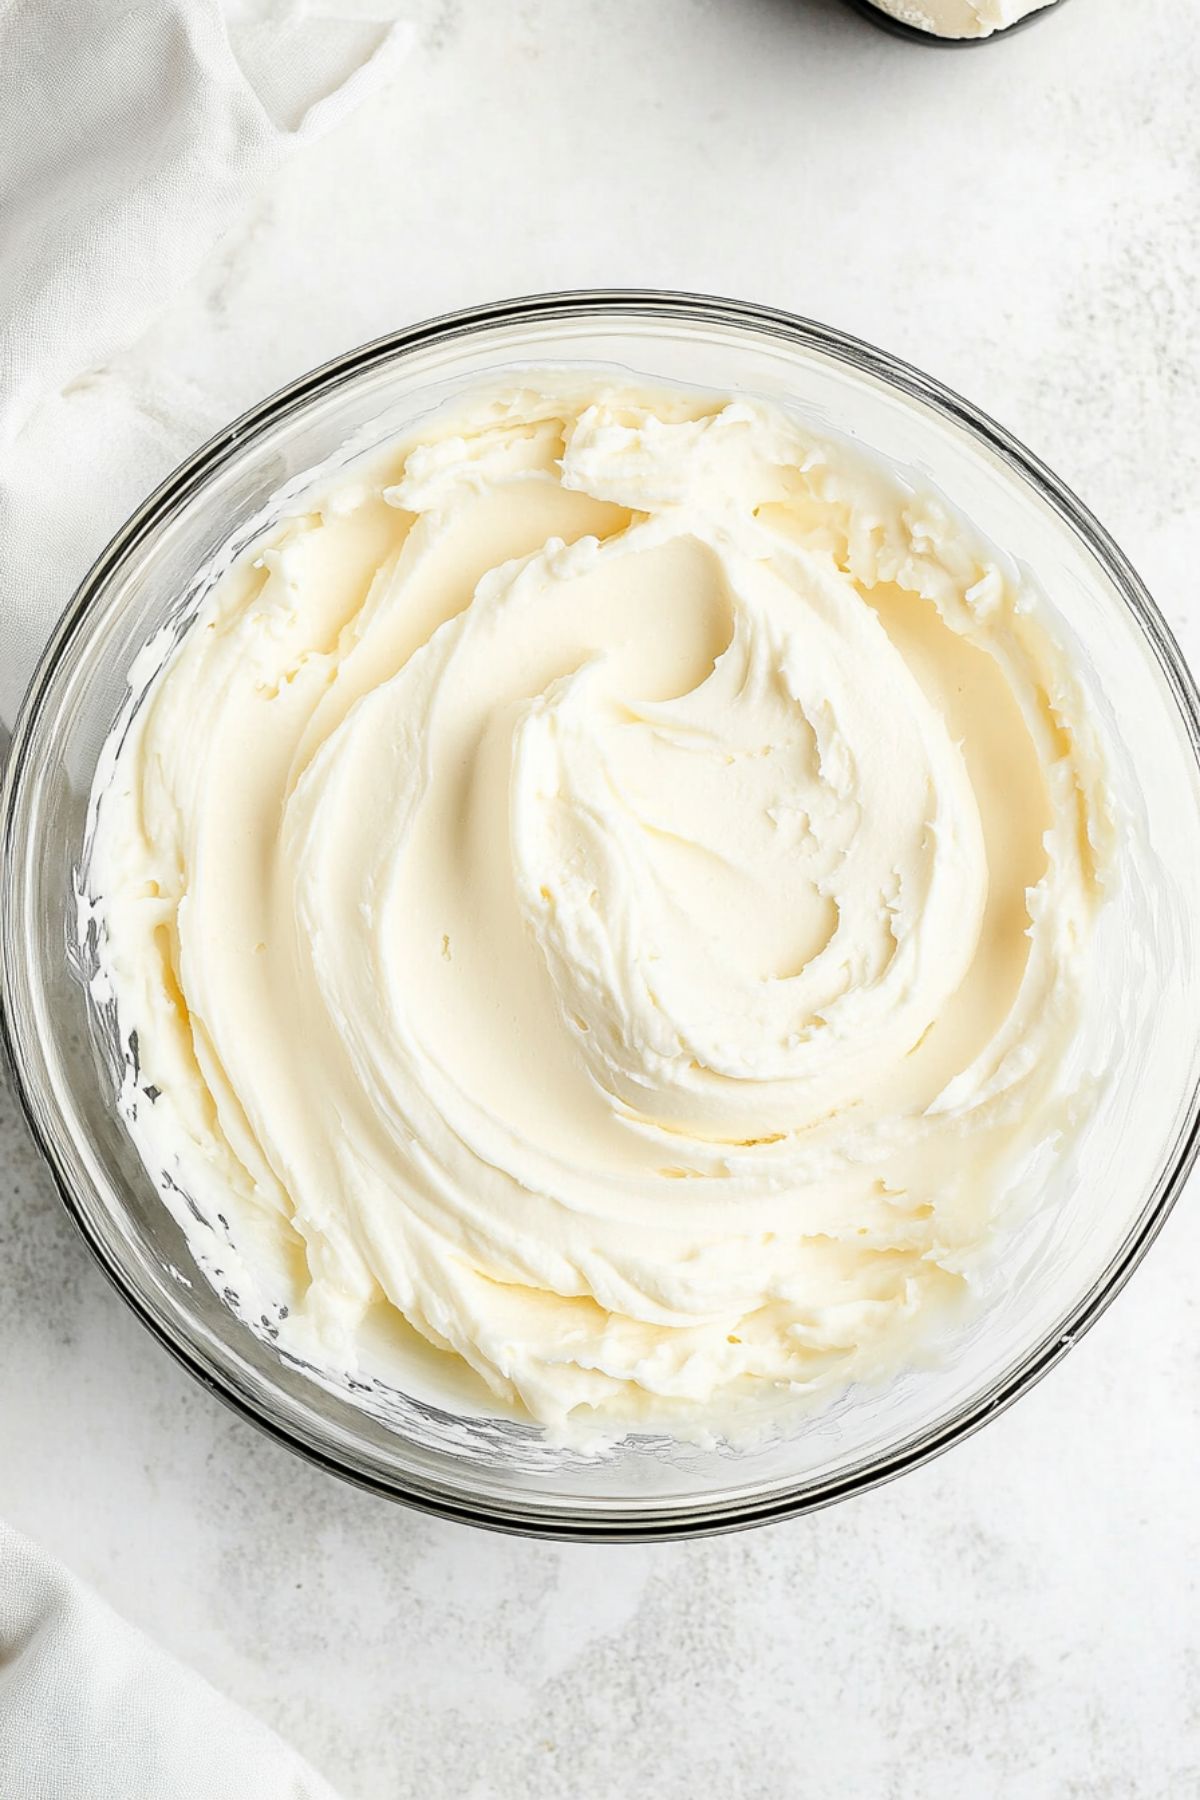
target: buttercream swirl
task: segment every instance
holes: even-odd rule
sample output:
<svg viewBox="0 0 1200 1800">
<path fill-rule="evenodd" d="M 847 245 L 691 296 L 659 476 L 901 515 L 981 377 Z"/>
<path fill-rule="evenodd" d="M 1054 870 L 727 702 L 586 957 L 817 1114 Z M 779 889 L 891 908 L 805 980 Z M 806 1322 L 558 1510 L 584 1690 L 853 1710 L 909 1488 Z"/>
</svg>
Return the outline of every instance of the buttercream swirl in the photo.
<svg viewBox="0 0 1200 1800">
<path fill-rule="evenodd" d="M 221 579 L 135 713 L 100 803 L 91 877 L 104 919 L 104 959 L 124 1027 L 137 1033 L 142 1153 L 222 1217 L 290 1321 L 339 1366 L 354 1366 L 364 1320 L 394 1310 L 428 1342 L 467 1361 L 496 1396 L 555 1426 L 589 1408 L 622 1421 L 704 1414 L 767 1392 L 824 1393 L 901 1367 L 968 1293 L 974 1267 L 1079 1124 L 1084 1083 L 1071 1051 L 1111 829 L 1087 709 L 1027 586 L 944 502 L 766 405 L 579 376 L 545 377 L 477 396 L 309 494 Z"/>
</svg>

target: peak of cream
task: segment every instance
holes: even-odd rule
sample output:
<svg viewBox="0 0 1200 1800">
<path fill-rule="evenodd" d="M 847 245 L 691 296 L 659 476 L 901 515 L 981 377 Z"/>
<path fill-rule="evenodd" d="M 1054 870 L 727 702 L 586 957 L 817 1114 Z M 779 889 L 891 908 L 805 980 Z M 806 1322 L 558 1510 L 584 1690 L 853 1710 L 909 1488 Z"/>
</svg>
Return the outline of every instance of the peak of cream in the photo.
<svg viewBox="0 0 1200 1800">
<path fill-rule="evenodd" d="M 916 493 L 869 456 L 819 440 L 766 404 L 617 384 L 579 371 L 476 394 L 311 491 L 223 574 L 138 703 L 100 788 L 89 882 L 123 1034 L 136 1037 L 123 1103 L 135 1140 L 214 1277 L 237 1254 L 243 1309 L 310 1362 L 370 1374 L 371 1330 L 395 1318 L 471 1367 L 497 1400 L 559 1430 L 585 1416 L 610 1427 L 703 1420 L 781 1392 L 822 1399 L 920 1358 L 969 1295 L 973 1271 L 1079 1125 L 1088 1083 L 1072 1048 L 1112 826 L 1088 711 L 1031 593 L 939 498 Z"/>
<path fill-rule="evenodd" d="M 1055 0 L 874 0 L 874 4 L 901 22 L 940 37 L 955 39 L 983 38 L 1003 30 L 1051 4 Z"/>
</svg>

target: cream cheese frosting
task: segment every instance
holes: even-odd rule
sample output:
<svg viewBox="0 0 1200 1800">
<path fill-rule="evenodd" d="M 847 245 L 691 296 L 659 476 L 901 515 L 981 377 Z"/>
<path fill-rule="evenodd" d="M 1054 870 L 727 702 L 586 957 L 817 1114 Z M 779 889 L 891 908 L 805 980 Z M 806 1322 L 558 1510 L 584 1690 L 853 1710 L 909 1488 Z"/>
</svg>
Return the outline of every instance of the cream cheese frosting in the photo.
<svg viewBox="0 0 1200 1800">
<path fill-rule="evenodd" d="M 284 1345 L 329 1368 L 370 1373 L 371 1326 L 394 1320 L 471 1367 L 496 1403 L 559 1430 L 584 1417 L 630 1425 L 714 1418 L 781 1392 L 814 1403 L 927 1355 L 1012 1220 L 1034 1208 L 1089 1105 L 1076 1032 L 1115 829 L 1086 700 L 1030 585 L 940 498 L 763 402 L 644 386 L 584 371 L 526 376 L 455 402 L 414 431 L 314 484 L 219 576 L 170 655 L 152 646 L 98 789 L 89 888 L 100 925 L 102 965 L 130 1051 L 123 1106 L 141 1154 L 195 1241 L 218 1220 L 254 1291 L 245 1310 Z"/>
</svg>

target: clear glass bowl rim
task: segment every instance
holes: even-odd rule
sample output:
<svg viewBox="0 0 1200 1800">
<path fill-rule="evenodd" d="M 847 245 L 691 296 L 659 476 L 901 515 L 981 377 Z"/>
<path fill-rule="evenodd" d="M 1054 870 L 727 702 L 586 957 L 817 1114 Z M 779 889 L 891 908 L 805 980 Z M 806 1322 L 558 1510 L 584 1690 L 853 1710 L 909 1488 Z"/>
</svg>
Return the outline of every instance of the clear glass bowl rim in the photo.
<svg viewBox="0 0 1200 1800">
<path fill-rule="evenodd" d="M 654 1511 L 605 1503 L 593 1514 L 584 1501 L 541 1508 L 536 1501 L 473 1505 L 429 1480 L 386 1479 L 294 1431 L 181 1332 L 173 1319 L 143 1305 L 120 1264 L 94 1232 L 40 1118 L 43 1096 L 14 1027 L 11 849 L 28 762 L 28 743 L 67 647 L 85 626 L 90 604 L 144 541 L 174 518 L 226 462 L 305 402 L 338 389 L 372 368 L 433 345 L 448 344 L 497 327 L 625 318 L 648 325 L 688 322 L 737 328 L 820 353 L 911 397 L 974 436 L 1033 489 L 1090 550 L 1139 625 L 1167 680 L 1200 768 L 1200 693 L 1170 628 L 1129 560 L 1093 514 L 1053 472 L 999 424 L 936 379 L 883 350 L 832 327 L 769 306 L 683 291 L 614 288 L 564 291 L 502 300 L 434 317 L 370 341 L 311 370 L 237 417 L 180 464 L 115 533 L 67 604 L 32 676 L 14 728 L 0 795 L 0 1038 L 22 1111 L 68 1212 L 98 1263 L 138 1319 L 200 1383 L 238 1414 L 310 1462 L 352 1483 L 425 1512 L 494 1530 L 571 1541 L 653 1541 L 723 1533 L 814 1511 L 892 1480 L 970 1436 L 1040 1381 L 1107 1309 L 1146 1254 L 1182 1191 L 1200 1150 L 1200 1086 L 1193 1091 L 1169 1161 L 1115 1256 L 1056 1328 L 1032 1347 L 1020 1363 L 948 1418 L 822 1485 L 807 1479 L 802 1490 L 727 1502 L 717 1495 L 685 1511 L 671 1502 Z"/>
</svg>

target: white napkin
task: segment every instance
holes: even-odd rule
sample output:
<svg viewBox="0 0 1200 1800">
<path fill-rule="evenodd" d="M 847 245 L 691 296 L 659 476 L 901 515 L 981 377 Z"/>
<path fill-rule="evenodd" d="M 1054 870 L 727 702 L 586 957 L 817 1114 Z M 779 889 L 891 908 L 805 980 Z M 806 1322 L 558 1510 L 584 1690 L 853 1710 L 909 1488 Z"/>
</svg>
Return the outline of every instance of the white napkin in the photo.
<svg viewBox="0 0 1200 1800">
<path fill-rule="evenodd" d="M 394 0 L 225 0 L 0 0 L 0 542 L 0 726 L 10 725 L 38 652 L 78 579 L 123 515 L 111 502 L 142 497 L 125 468 L 97 476 L 95 450 L 40 428 L 39 411 L 73 381 L 134 340 L 238 217 L 258 184 L 292 149 L 329 129 L 394 64 L 409 42 L 411 27 L 388 21 Z M 145 474 L 147 487 L 170 469 L 174 455 Z"/>
<path fill-rule="evenodd" d="M 269 1731 L 163 1653 L 26 1540 L 0 1524 L 0 1793 L 8 1800 L 334 1800 L 334 1790 Z"/>
<path fill-rule="evenodd" d="M 241 213 L 257 185 L 293 147 L 327 129 L 392 65 L 407 43 L 407 28 L 388 23 L 389 1 L 328 0 L 319 13 L 289 0 L 160 0 L 0 0 L 0 751 L 38 653 L 78 580 L 121 518 L 191 445 L 219 423 L 209 396 L 179 393 L 162 408 L 87 408 L 86 426 L 61 392 L 136 338 Z M 17 1800 L 332 1800 L 332 1790 L 274 1736 L 148 1642 L 42 1553 L 0 1525 L 0 1796 Z"/>
</svg>

